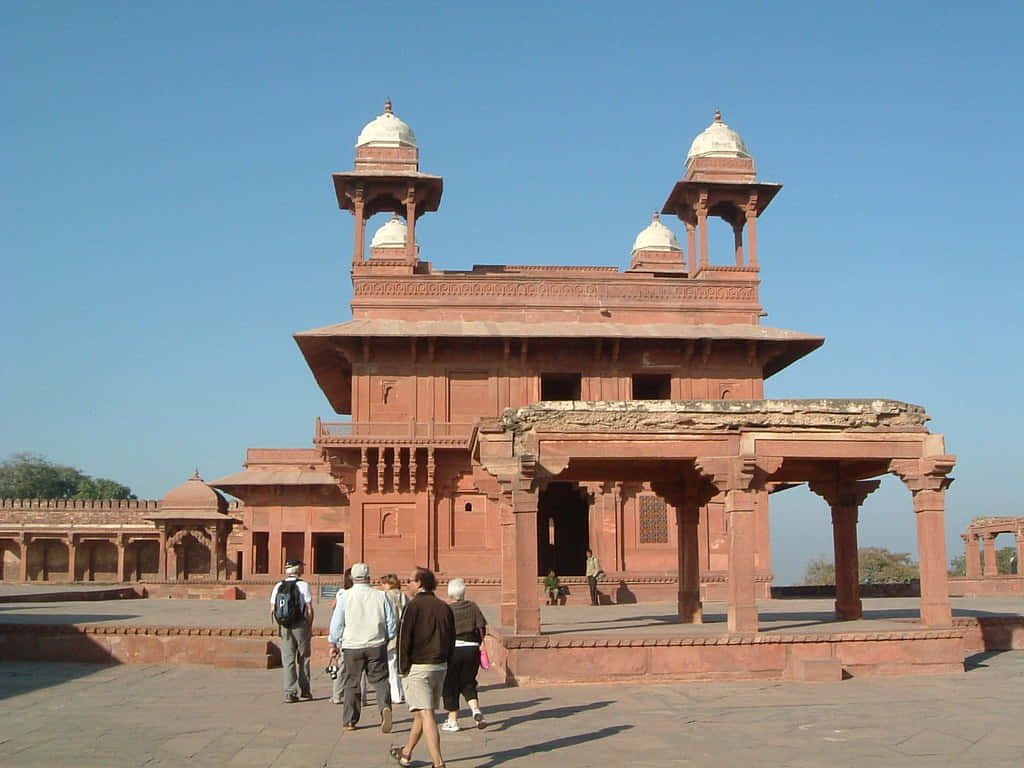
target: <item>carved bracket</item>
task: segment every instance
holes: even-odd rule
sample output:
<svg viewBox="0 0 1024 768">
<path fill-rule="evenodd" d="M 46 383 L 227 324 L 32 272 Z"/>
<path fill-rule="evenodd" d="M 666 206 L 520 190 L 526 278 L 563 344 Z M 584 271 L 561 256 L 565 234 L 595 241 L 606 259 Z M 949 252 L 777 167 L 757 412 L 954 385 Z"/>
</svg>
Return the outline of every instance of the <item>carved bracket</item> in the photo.
<svg viewBox="0 0 1024 768">
<path fill-rule="evenodd" d="M 711 482 L 719 492 L 736 491 L 763 490 L 768 478 L 781 467 L 783 461 L 782 457 L 764 457 L 742 456 L 740 457 L 726 457 L 700 458 L 695 461 L 695 466 L 699 474 Z"/>
<path fill-rule="evenodd" d="M 811 491 L 820 496 L 833 508 L 859 508 L 867 497 L 880 486 L 880 480 L 863 481 L 843 480 L 824 481 L 816 480 L 808 483 Z"/>
<path fill-rule="evenodd" d="M 948 474 L 956 464 L 956 457 L 950 455 L 917 459 L 902 459 L 890 461 L 889 471 L 898 476 L 914 494 L 920 491 L 945 491 L 954 480 Z"/>
</svg>

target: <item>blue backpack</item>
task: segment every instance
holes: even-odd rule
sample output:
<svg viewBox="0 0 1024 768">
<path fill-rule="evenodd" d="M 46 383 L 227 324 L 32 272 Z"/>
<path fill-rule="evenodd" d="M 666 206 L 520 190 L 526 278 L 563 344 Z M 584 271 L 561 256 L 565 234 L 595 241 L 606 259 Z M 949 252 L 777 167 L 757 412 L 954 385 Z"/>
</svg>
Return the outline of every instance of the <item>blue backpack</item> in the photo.
<svg viewBox="0 0 1024 768">
<path fill-rule="evenodd" d="M 292 579 L 279 582 L 274 608 L 274 617 L 279 625 L 286 628 L 291 628 L 301 623 L 306 618 L 302 596 L 298 586 L 298 580 Z"/>
</svg>

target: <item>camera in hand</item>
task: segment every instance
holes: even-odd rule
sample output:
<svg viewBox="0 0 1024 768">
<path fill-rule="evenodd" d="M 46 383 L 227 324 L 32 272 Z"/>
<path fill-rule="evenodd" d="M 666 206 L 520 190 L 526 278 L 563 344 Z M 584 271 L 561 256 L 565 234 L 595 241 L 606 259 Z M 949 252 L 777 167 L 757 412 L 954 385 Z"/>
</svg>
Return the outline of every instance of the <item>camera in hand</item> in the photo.
<svg viewBox="0 0 1024 768">
<path fill-rule="evenodd" d="M 337 664 L 332 661 L 326 668 L 325 670 L 332 680 L 337 679 L 339 672 L 339 668 Z"/>
</svg>

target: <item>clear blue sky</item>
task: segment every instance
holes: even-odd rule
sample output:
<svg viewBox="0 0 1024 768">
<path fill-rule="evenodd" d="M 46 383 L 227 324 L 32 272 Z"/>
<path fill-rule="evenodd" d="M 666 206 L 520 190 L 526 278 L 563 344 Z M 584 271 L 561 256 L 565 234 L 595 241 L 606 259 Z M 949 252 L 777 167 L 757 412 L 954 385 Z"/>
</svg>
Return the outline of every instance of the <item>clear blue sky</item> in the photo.
<svg viewBox="0 0 1024 768">
<path fill-rule="evenodd" d="M 923 404 L 959 461 L 948 500 L 950 556 L 963 552 L 959 534 L 974 516 L 1024 514 L 1019 504 L 1022 350 L 1016 319 L 1021 301 L 1022 95 L 1024 4 L 1017 2 L 697 3 L 493 3 L 193 2 L 7 2 L 2 3 L 0 231 L 4 306 L 0 328 L 0 458 L 25 449 L 130 485 L 141 497 L 158 498 L 199 469 L 207 480 L 239 470 L 246 447 L 310 447 L 315 416 L 332 417 L 290 334 L 349 318 L 352 216 L 337 209 L 329 173 L 353 167 L 355 137 L 389 97 L 419 138 L 422 170 L 445 176 L 444 204 L 416 227 L 423 258 L 446 270 L 484 263 L 627 265 L 632 240 L 683 173 L 686 150 L 718 108 L 753 150 L 761 179 L 786 185 L 758 224 L 766 325 L 827 336 L 826 346 L 768 382 L 768 397 L 887 397 Z M 797 581 L 808 558 L 832 552 L 828 508 L 800 489 L 774 497 L 772 530 L 777 582 Z M 910 494 L 892 479 L 861 510 L 860 543 L 917 553 Z"/>
</svg>

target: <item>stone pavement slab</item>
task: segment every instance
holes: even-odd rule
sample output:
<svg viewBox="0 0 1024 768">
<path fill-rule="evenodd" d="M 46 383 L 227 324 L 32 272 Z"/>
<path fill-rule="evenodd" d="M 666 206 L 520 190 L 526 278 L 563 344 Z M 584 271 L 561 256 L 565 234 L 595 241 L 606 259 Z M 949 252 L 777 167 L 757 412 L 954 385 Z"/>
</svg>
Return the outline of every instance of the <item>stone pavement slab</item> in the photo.
<svg viewBox="0 0 1024 768">
<path fill-rule="evenodd" d="M 518 688 L 484 687 L 480 696 L 491 727 L 441 735 L 447 763 L 454 768 L 621 766 L 627 768 L 674 766 L 829 768 L 834 766 L 937 767 L 977 765 L 995 768 L 1024 765 L 1024 729 L 1020 728 L 1021 692 L 1024 688 L 1024 650 L 971 656 L 966 674 L 903 678 L 854 678 L 842 682 L 807 684 L 780 681 L 567 686 Z M 95 666 L 73 663 L 0 663 L 0 766 L 55 766 L 69 764 L 78 768 L 136 766 L 243 766 L 254 768 L 377 768 L 392 765 L 386 749 L 405 742 L 410 714 L 399 704 L 394 734 L 379 734 L 376 707 L 367 705 L 359 731 L 340 731 L 341 708 L 328 703 L 329 681 L 321 669 L 315 672 L 314 701 L 282 705 L 281 670 L 228 670 L 194 666 Z M 420 766 L 430 765 L 423 744 L 414 757 Z"/>
</svg>

